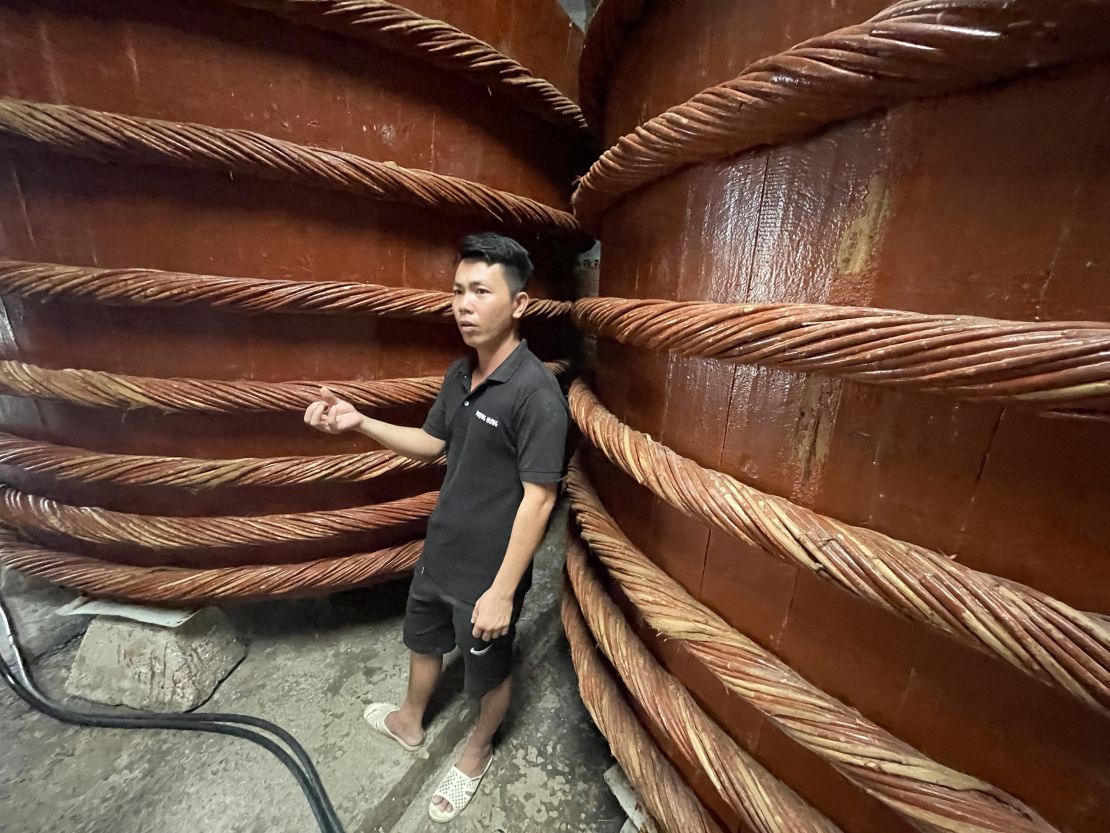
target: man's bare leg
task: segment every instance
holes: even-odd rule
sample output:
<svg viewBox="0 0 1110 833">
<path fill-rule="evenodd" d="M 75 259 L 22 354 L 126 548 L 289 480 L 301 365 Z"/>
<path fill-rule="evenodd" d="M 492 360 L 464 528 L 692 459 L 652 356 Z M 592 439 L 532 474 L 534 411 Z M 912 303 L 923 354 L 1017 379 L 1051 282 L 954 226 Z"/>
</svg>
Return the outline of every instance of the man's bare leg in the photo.
<svg viewBox="0 0 1110 833">
<path fill-rule="evenodd" d="M 410 745 L 419 745 L 424 739 L 423 719 L 424 713 L 442 670 L 443 655 L 427 655 L 410 652 L 410 672 L 406 697 L 400 708 L 386 716 L 385 723 L 388 729 Z"/>
<path fill-rule="evenodd" d="M 455 766 L 468 777 L 476 777 L 483 772 L 492 754 L 492 739 L 503 721 L 510 705 L 512 685 L 510 677 L 482 697 L 479 718 L 463 752 Z M 446 812 L 450 812 L 452 808 L 451 804 L 441 797 L 437 797 L 433 803 Z"/>
</svg>

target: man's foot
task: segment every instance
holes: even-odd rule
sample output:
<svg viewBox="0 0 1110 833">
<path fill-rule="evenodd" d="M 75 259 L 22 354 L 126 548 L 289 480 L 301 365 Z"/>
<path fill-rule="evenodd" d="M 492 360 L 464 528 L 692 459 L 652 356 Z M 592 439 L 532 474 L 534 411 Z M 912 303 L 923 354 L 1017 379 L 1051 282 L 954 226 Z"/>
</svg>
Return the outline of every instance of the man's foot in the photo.
<svg viewBox="0 0 1110 833">
<path fill-rule="evenodd" d="M 469 779 L 480 779 L 485 773 L 491 762 L 493 753 L 491 744 L 474 749 L 469 743 L 454 767 Z M 453 814 L 455 809 L 445 796 L 437 794 L 432 797 L 432 806 L 444 814 Z"/>
<path fill-rule="evenodd" d="M 424 743 L 424 732 L 418 720 L 408 717 L 404 711 L 388 703 L 375 703 L 367 706 L 363 713 L 364 719 L 373 730 L 394 740 L 408 751 L 416 751 Z"/>
<path fill-rule="evenodd" d="M 390 732 L 410 746 L 417 747 L 423 744 L 425 733 L 419 721 L 407 718 L 401 709 L 397 709 L 386 716 L 383 721 Z"/>
</svg>

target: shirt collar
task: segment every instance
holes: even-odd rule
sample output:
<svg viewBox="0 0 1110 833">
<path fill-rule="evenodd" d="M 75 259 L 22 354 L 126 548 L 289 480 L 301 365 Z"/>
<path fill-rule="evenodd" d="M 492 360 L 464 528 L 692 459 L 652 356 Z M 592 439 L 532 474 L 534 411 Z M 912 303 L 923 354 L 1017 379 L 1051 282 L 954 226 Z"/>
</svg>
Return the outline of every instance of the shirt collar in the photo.
<svg viewBox="0 0 1110 833">
<path fill-rule="evenodd" d="M 528 351 L 527 341 L 523 338 L 515 349 L 498 366 L 489 376 L 486 381 L 502 383 L 509 381 L 523 360 Z M 474 367 L 473 359 L 463 363 L 458 372 L 461 378 L 467 378 L 473 373 Z"/>
<path fill-rule="evenodd" d="M 526 340 L 522 339 L 518 345 L 509 356 L 505 358 L 489 376 L 490 380 L 498 382 L 507 382 L 512 376 L 521 363 L 528 350 Z"/>
</svg>

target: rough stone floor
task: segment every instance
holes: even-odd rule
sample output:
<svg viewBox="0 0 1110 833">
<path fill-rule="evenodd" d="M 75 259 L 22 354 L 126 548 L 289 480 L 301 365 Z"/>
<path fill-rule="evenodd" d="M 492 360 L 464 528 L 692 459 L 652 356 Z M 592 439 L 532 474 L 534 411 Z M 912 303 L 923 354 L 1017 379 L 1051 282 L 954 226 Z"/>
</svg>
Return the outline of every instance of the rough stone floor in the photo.
<svg viewBox="0 0 1110 833">
<path fill-rule="evenodd" d="M 558 618 L 564 521 L 560 512 L 537 558 L 536 580 L 517 638 L 516 697 L 491 769 L 470 807 L 449 826 L 435 825 L 426 815 L 427 802 L 441 771 L 451 763 L 476 709 L 461 693 L 461 665 L 453 654 L 433 705 L 425 755 L 414 755 L 371 733 L 360 718 L 364 704 L 380 700 L 397 701 L 403 693 L 408 661 L 399 637 L 406 590 L 405 582 L 318 599 L 254 605 L 227 610 L 239 633 L 250 640 L 249 654 L 199 711 L 230 711 L 266 717 L 291 730 L 313 757 L 348 833 L 412 833 L 435 830 L 499 833 L 618 833 L 625 818 L 601 777 L 611 763 L 610 752 L 582 707 Z M 33 712 L 0 683 L 0 829 L 7 833 L 184 833 L 231 831 L 254 833 L 310 832 L 317 829 L 304 798 L 290 775 L 269 753 L 238 739 L 196 733 L 92 729 L 66 726 Z M 41 688 L 60 700 L 76 641 L 43 656 L 33 670 Z"/>
</svg>

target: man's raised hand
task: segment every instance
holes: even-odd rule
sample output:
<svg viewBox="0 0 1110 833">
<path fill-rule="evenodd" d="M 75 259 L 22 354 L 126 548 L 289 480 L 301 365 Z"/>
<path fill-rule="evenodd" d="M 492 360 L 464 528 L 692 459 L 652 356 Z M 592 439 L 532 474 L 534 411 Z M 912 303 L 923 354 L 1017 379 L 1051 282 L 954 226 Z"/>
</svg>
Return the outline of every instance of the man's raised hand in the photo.
<svg viewBox="0 0 1110 833">
<path fill-rule="evenodd" d="M 326 387 L 320 387 L 320 399 L 308 406 L 304 415 L 304 423 L 324 433 L 337 434 L 356 429 L 362 422 L 363 416 L 352 404 L 339 398 Z"/>
</svg>

